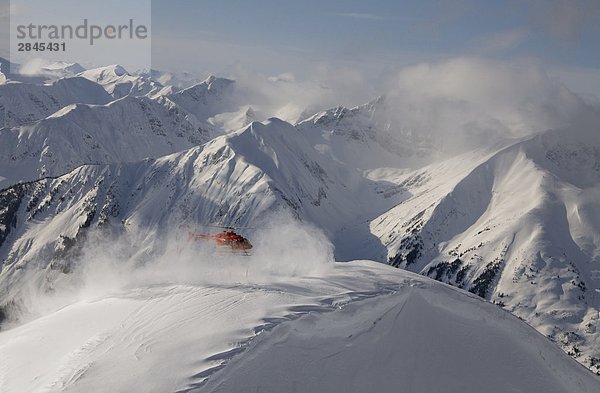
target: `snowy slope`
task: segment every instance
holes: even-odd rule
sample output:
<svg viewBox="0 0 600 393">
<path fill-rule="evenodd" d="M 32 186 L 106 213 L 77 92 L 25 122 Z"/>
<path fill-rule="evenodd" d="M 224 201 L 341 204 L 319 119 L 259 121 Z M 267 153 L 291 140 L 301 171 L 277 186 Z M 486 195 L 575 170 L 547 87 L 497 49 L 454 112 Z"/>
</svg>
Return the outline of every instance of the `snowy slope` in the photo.
<svg viewBox="0 0 600 393">
<path fill-rule="evenodd" d="M 180 107 L 195 116 L 198 120 L 205 121 L 214 116 L 221 113 L 236 111 L 240 109 L 234 102 L 235 81 L 228 79 L 211 76 L 204 81 L 187 88 L 168 95 L 168 98 Z"/>
<path fill-rule="evenodd" d="M 530 391 L 585 393 L 596 392 L 600 381 L 525 324 L 492 305 L 431 280 L 370 262 L 339 263 L 314 276 L 266 276 L 256 273 L 262 261 L 252 260 L 248 275 L 211 281 L 204 279 L 202 268 L 188 260 L 186 275 L 174 283 L 172 274 L 145 276 L 113 288 L 109 293 L 83 292 L 75 303 L 26 324 L 0 333 L 0 356 L 9 360 L 0 367 L 0 389 L 7 393 L 26 391 L 33 392 L 204 392 L 363 391 L 458 392 L 487 392 Z M 181 259 L 175 258 L 162 267 L 182 270 Z M 219 261 L 234 266 L 245 261 Z"/>
<path fill-rule="evenodd" d="M 431 161 L 436 152 L 432 143 L 422 138 L 413 137 L 408 133 L 401 130 L 387 118 L 385 98 L 381 97 L 371 102 L 351 109 L 339 107 L 318 113 L 297 124 L 297 128 L 307 135 L 314 147 L 323 154 L 352 167 L 364 169 L 372 169 L 384 167 L 404 168 L 409 167 L 417 167 Z"/>
<path fill-rule="evenodd" d="M 0 188 L 21 180 L 30 181 L 46 176 L 56 176 L 61 175 L 83 164 L 125 162 L 140 160 L 146 157 L 157 157 L 186 149 L 205 142 L 215 136 L 212 132 L 188 120 L 188 114 L 181 110 L 166 98 L 155 100 L 144 97 L 126 97 L 103 106 L 78 104 L 68 106 L 48 117 L 32 125 L 0 130 L 0 175 L 6 179 L 0 182 Z"/>
<path fill-rule="evenodd" d="M 0 126 L 11 127 L 27 124 L 44 118 L 68 105 L 79 103 L 84 104 L 107 104 L 112 98 L 98 85 L 80 77 L 60 79 L 50 84 L 41 85 L 13 82 L 0 85 Z"/>
<path fill-rule="evenodd" d="M 555 341 L 581 362 L 595 371 L 600 371 L 600 341 L 598 337 L 600 301 L 596 288 L 600 288 L 600 210 L 597 204 L 600 193 L 600 146 L 596 138 L 577 138 L 575 133 L 551 131 L 508 147 L 482 160 L 467 155 L 407 175 L 401 184 L 412 195 L 403 202 L 371 222 L 371 230 L 387 248 L 390 264 L 421 273 L 468 290 L 501 305 Z"/>
<path fill-rule="evenodd" d="M 132 75 L 120 65 L 112 65 L 86 70 L 77 75 L 98 84 L 104 88 L 108 94 L 115 98 L 121 98 L 127 96 L 155 96 L 160 95 L 162 91 L 167 91 L 164 86 L 157 82 L 149 79 L 143 76 L 136 75 Z"/>
<path fill-rule="evenodd" d="M 179 90 L 184 89 L 202 82 L 203 80 L 192 74 L 185 72 L 171 72 L 159 70 L 152 69 L 149 71 L 145 71 L 138 73 L 141 76 L 147 77 L 159 83 L 164 86 L 172 86 L 174 89 Z"/>
<path fill-rule="evenodd" d="M 62 61 L 58 61 L 43 66 L 40 71 L 45 75 L 50 77 L 61 78 L 68 77 L 72 77 L 85 71 L 86 69 L 78 63 L 71 63 Z"/>
</svg>

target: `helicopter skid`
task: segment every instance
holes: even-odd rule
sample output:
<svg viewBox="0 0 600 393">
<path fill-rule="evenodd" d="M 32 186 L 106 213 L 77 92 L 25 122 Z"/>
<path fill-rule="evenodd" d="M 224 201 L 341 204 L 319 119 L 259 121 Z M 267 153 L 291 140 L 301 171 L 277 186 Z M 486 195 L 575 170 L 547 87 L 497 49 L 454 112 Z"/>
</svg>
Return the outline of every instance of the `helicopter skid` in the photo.
<svg viewBox="0 0 600 393">
<path fill-rule="evenodd" d="M 230 255 L 247 256 L 251 256 L 251 254 L 246 250 L 225 249 L 224 249 L 217 249 L 216 252 L 220 255 Z"/>
</svg>

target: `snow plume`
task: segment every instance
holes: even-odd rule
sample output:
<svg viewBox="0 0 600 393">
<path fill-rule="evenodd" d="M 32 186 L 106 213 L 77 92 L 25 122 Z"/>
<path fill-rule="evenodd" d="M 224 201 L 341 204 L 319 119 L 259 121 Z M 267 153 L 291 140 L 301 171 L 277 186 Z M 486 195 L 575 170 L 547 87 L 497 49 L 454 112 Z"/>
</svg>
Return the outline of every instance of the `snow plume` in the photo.
<svg viewBox="0 0 600 393">
<path fill-rule="evenodd" d="M 457 58 L 437 63 L 424 63 L 399 69 L 385 77 L 383 93 L 386 98 L 387 109 L 384 113 L 386 120 L 400 130 L 406 133 L 423 135 L 430 138 L 445 151 L 454 152 L 507 138 L 522 137 L 551 129 L 562 128 L 570 124 L 581 110 L 583 101 L 556 80 L 549 77 L 543 69 L 532 63 L 505 63 L 472 58 Z"/>
<path fill-rule="evenodd" d="M 34 76 L 44 74 L 44 67 L 50 63 L 48 61 L 40 58 L 32 58 L 25 63 L 19 66 L 19 73 L 23 75 L 30 76 Z"/>
<path fill-rule="evenodd" d="M 69 269 L 56 268 L 62 263 L 54 261 L 54 268 L 29 272 L 27 277 L 21 277 L 20 289 L 8 306 L 3 307 L 9 321 L 7 325 L 15 324 L 50 313 L 77 301 L 87 301 L 128 290 L 158 286 L 181 285 L 221 285 L 225 286 L 257 284 L 284 281 L 290 277 L 321 276 L 333 266 L 333 247 L 323 234 L 316 228 L 285 217 L 273 217 L 263 229 L 254 230 L 247 235 L 254 247 L 250 256 L 233 254 L 215 246 L 212 240 L 200 241 L 189 241 L 187 226 L 163 232 L 170 234 L 164 237 L 154 234 L 149 236 L 144 232 L 123 234 L 117 237 L 111 237 L 99 231 L 90 231 L 78 257 L 68 265 Z M 194 231 L 218 233 L 219 229 L 195 228 Z"/>
</svg>

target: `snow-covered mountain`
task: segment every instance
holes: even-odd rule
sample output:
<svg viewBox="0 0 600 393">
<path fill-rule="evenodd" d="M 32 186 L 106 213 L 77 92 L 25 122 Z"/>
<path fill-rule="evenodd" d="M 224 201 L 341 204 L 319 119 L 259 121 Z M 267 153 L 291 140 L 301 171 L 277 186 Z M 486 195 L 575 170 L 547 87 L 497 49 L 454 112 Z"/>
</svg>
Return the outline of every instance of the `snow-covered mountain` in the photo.
<svg viewBox="0 0 600 393">
<path fill-rule="evenodd" d="M 0 84 L 0 127 L 13 127 L 31 123 L 44 118 L 69 105 L 77 103 L 84 104 L 105 104 L 113 99 L 98 85 L 80 77 L 60 79 L 50 84 L 34 84 L 14 82 L 12 83 Z"/>
<path fill-rule="evenodd" d="M 180 109 L 168 99 L 162 98 L 155 100 L 144 97 L 128 96 L 105 105 L 93 105 L 75 104 L 67 106 L 35 124 L 0 130 L 0 187 L 22 181 L 29 181 L 48 176 L 59 176 L 83 164 L 94 164 L 129 162 L 140 160 L 147 157 L 157 157 L 183 150 L 206 142 L 216 136 L 213 132 L 188 119 L 188 114 Z"/>
<path fill-rule="evenodd" d="M 83 71 L 78 75 L 100 85 L 114 98 L 121 98 L 129 95 L 134 96 L 156 96 L 167 93 L 171 90 L 157 82 L 142 76 L 130 74 L 126 69 L 119 65 L 112 65 Z"/>
<path fill-rule="evenodd" d="M 314 147 L 323 154 L 352 167 L 364 169 L 372 169 L 384 167 L 391 167 L 402 168 L 421 165 L 425 162 L 430 162 L 436 153 L 433 143 L 425 138 L 414 137 L 400 129 L 396 129 L 397 125 L 390 122 L 386 113 L 387 109 L 384 96 L 369 103 L 349 109 L 344 107 L 339 107 L 318 113 L 297 124 L 298 129 L 307 135 Z"/>
<path fill-rule="evenodd" d="M 235 83 L 233 80 L 211 76 L 204 81 L 183 90 L 168 94 L 168 98 L 200 120 L 206 120 L 221 113 L 230 112 L 240 110 L 234 99 Z"/>
<path fill-rule="evenodd" d="M 387 248 L 387 257 L 390 264 L 420 273 L 468 290 L 500 305 L 528 322 L 560 345 L 570 354 L 595 371 L 600 371 L 599 311 L 600 298 L 596 290 L 600 285 L 600 210 L 597 205 L 600 195 L 600 145 L 596 137 L 579 138 L 574 131 L 550 131 L 513 145 L 483 159 L 470 154 L 405 175 L 400 184 L 408 195 L 407 199 L 371 222 L 371 230 Z"/>
<path fill-rule="evenodd" d="M 0 57 L 0 72 L 6 75 L 10 74 L 12 69 L 17 67 L 14 63 L 12 63 L 4 58 Z"/>
<path fill-rule="evenodd" d="M 5 59 L 0 57 L 0 84 L 3 84 L 7 82 L 9 74 L 10 74 L 12 65 L 9 61 Z"/>
<path fill-rule="evenodd" d="M 0 197 L 6 207 L 0 215 L 0 260 L 4 262 L 0 282 L 6 292 L 16 289 L 15 279 L 31 269 L 22 270 L 29 265 L 44 269 L 60 260 L 66 247 L 72 247 L 74 239 L 81 239 L 89 227 L 111 227 L 115 230 L 137 233 L 148 233 L 150 244 L 165 231 L 176 227 L 182 223 L 199 224 L 257 225 L 279 211 L 315 224 L 330 234 L 334 234 L 342 223 L 357 220 L 363 215 L 391 207 L 398 200 L 382 195 L 379 184 L 362 178 L 359 172 L 325 161 L 293 126 L 278 119 L 272 119 L 265 124 L 256 122 L 244 129 L 214 139 L 206 144 L 168 156 L 126 164 L 98 165 L 84 165 L 63 176 L 16 185 L 0 192 Z M 359 204 L 366 197 L 372 202 L 368 209 Z"/>
<path fill-rule="evenodd" d="M 72 77 L 85 71 L 86 69 L 78 63 L 71 63 L 62 61 L 58 61 L 43 66 L 40 71 L 47 75 L 59 78 L 66 77 Z"/>
<path fill-rule="evenodd" d="M 148 71 L 144 71 L 137 73 L 140 75 L 151 79 L 159 83 L 164 86 L 171 86 L 178 90 L 184 89 L 192 86 L 202 82 L 204 78 L 199 78 L 191 73 L 183 72 L 171 72 L 152 69 Z"/>
</svg>

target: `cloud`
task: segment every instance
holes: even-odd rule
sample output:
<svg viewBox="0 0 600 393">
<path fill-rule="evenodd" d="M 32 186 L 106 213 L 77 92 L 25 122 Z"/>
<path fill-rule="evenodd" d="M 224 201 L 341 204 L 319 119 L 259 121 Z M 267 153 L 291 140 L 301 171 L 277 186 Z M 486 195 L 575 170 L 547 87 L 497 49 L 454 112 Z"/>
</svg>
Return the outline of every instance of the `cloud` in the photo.
<svg viewBox="0 0 600 393">
<path fill-rule="evenodd" d="M 336 14 L 339 16 L 349 18 L 357 19 L 374 20 L 386 20 L 387 18 L 383 16 L 367 13 L 353 13 L 349 12 L 351 13 L 342 13 Z"/>
<path fill-rule="evenodd" d="M 552 67 L 548 69 L 548 73 L 552 76 L 557 78 L 560 82 L 582 95 L 587 99 L 600 103 L 600 68 L 588 67 Z"/>
<path fill-rule="evenodd" d="M 562 128 L 572 123 L 584 104 L 580 97 L 570 91 L 556 79 L 549 77 L 544 69 L 535 63 L 489 61 L 478 58 L 454 58 L 436 63 L 424 63 L 402 68 L 390 73 L 384 80 L 382 90 L 387 98 L 387 121 L 397 128 L 408 129 L 431 140 L 446 151 L 453 152 L 493 141 L 521 137 L 552 129 Z"/>
<path fill-rule="evenodd" d="M 358 70 L 341 67 L 332 67 L 326 64 L 319 64 L 311 70 L 305 78 L 299 78 L 292 72 L 281 73 L 276 76 L 267 76 L 240 66 L 234 71 L 231 77 L 236 80 L 237 91 L 240 105 L 250 105 L 257 111 L 261 120 L 274 116 L 293 123 L 307 115 L 339 105 L 352 106 L 359 105 L 373 98 L 376 94 L 375 85 L 369 82 L 366 74 Z"/>
<path fill-rule="evenodd" d="M 427 141 L 444 154 L 454 154 L 484 145 L 489 145 L 527 136 L 551 129 L 563 128 L 572 124 L 588 101 L 568 89 L 554 71 L 550 74 L 546 68 L 534 61 L 502 61 L 473 57 L 455 57 L 439 61 L 419 63 L 390 70 L 379 76 L 353 68 L 343 68 L 321 63 L 307 77 L 301 78 L 290 72 L 271 77 L 239 68 L 232 78 L 236 79 L 241 99 L 240 104 L 251 105 L 258 114 L 258 121 L 273 116 L 293 123 L 317 112 L 341 105 L 351 107 L 363 104 L 379 96 L 384 96 L 384 107 L 377 114 L 377 124 L 383 125 L 401 139 L 409 136 L 418 141 Z M 514 37 L 523 34 L 518 31 L 505 35 Z M 505 40 L 514 42 L 515 38 Z"/>
<path fill-rule="evenodd" d="M 283 73 L 273 77 L 265 76 L 240 67 L 233 76 L 241 92 L 241 104 L 249 104 L 262 115 L 259 120 L 274 116 L 293 123 L 319 111 L 342 105 L 348 107 L 364 104 L 380 95 L 385 97 L 385 107 L 380 114 L 379 124 L 390 124 L 390 130 L 403 136 L 408 131 L 413 137 L 427 139 L 450 154 L 483 144 L 487 144 L 511 138 L 518 138 L 544 131 L 568 126 L 581 110 L 585 100 L 568 89 L 554 71 L 550 75 L 545 67 L 534 61 L 500 61 L 474 57 L 456 57 L 435 62 L 426 62 L 393 69 L 379 76 L 353 68 L 342 68 L 324 64 L 319 65 L 304 79 L 292 73 Z M 517 31 L 506 36 L 520 36 Z"/>
<path fill-rule="evenodd" d="M 26 62 L 22 64 L 19 68 L 19 73 L 23 75 L 31 76 L 42 75 L 46 73 L 43 68 L 51 63 L 50 61 L 40 58 L 31 58 Z"/>
</svg>

